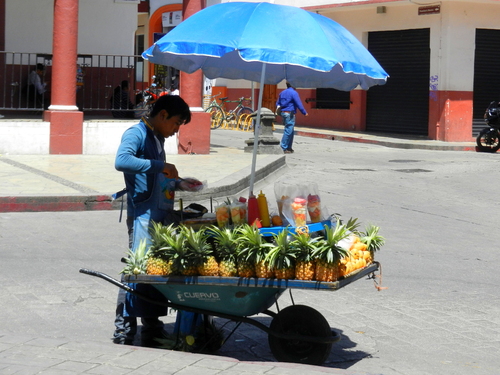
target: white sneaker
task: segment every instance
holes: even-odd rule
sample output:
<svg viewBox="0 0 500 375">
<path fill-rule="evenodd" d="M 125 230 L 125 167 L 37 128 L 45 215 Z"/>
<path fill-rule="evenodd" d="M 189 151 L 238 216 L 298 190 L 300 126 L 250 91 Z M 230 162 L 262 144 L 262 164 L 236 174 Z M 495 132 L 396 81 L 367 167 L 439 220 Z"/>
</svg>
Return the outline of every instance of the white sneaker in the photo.
<svg viewBox="0 0 500 375">
<path fill-rule="evenodd" d="M 0 119 L 4 118 L 5 116 L 0 114 Z"/>
</svg>

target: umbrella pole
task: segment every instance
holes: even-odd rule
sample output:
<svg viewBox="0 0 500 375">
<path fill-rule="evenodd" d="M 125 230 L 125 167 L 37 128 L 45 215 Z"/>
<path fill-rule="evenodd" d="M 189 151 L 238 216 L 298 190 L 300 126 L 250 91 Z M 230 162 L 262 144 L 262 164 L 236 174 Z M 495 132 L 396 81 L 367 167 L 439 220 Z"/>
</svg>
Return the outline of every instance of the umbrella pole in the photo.
<svg viewBox="0 0 500 375">
<path fill-rule="evenodd" d="M 255 178 L 256 160 L 257 158 L 258 140 L 260 132 L 260 126 L 261 110 L 262 104 L 264 83 L 265 79 L 266 63 L 263 63 L 262 67 L 260 84 L 259 91 L 258 107 L 255 126 L 254 127 L 254 140 L 251 170 L 249 192 L 249 196 L 255 195 L 254 194 L 253 190 L 254 186 Z"/>
</svg>

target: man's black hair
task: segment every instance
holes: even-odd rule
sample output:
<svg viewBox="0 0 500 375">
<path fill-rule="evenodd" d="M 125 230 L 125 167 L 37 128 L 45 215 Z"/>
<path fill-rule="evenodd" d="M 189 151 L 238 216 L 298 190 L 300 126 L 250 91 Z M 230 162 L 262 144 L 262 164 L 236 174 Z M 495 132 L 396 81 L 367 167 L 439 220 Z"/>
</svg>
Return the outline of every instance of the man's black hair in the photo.
<svg viewBox="0 0 500 375">
<path fill-rule="evenodd" d="M 41 70 L 41 71 L 45 70 L 45 66 L 41 63 L 37 63 L 36 68 L 36 70 Z"/>
<path fill-rule="evenodd" d="M 162 109 L 166 110 L 168 114 L 168 118 L 179 115 L 186 125 L 188 123 L 191 121 L 191 113 L 188 105 L 180 96 L 174 95 L 163 95 L 155 102 L 150 114 L 150 117 L 155 117 Z"/>
</svg>

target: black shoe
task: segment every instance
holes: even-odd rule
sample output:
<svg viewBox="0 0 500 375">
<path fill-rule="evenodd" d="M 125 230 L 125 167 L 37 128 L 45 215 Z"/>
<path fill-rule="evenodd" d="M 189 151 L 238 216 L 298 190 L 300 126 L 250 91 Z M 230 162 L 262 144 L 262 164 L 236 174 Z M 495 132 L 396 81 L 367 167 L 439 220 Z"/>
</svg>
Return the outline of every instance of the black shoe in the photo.
<svg viewBox="0 0 500 375">
<path fill-rule="evenodd" d="M 116 337 L 112 339 L 114 344 L 123 345 L 133 345 L 133 338 L 120 337 Z"/>
<path fill-rule="evenodd" d="M 158 348 L 162 348 L 171 349 L 175 343 L 175 341 L 166 331 L 162 330 L 162 331 L 155 333 L 153 337 L 141 337 L 141 346 L 145 347 Z"/>
<path fill-rule="evenodd" d="M 291 151 L 289 152 L 294 153 L 294 150 L 291 148 L 286 151 Z"/>
<path fill-rule="evenodd" d="M 284 150 L 284 154 L 291 154 L 293 151 L 288 150 Z"/>
</svg>

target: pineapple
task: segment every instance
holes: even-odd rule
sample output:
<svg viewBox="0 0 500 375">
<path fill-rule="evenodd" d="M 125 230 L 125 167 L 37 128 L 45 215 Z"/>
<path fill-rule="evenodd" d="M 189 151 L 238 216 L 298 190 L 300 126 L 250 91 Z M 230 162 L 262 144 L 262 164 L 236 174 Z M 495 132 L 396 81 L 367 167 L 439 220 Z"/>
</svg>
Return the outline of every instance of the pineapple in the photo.
<svg viewBox="0 0 500 375">
<path fill-rule="evenodd" d="M 272 246 L 272 244 L 264 242 L 263 238 L 260 233 L 257 227 L 246 224 L 240 226 L 237 230 L 240 236 L 238 258 L 238 275 L 241 277 L 253 277 L 253 276 L 269 278 L 273 276 L 273 274 L 264 262 L 265 255 L 268 248 Z"/>
<path fill-rule="evenodd" d="M 216 259 L 215 256 L 211 255 L 206 258 L 206 259 L 202 264 L 198 266 L 198 271 L 201 276 L 218 276 L 219 274 L 219 264 Z"/>
<path fill-rule="evenodd" d="M 256 276 L 255 271 L 255 265 L 250 261 L 243 258 L 242 258 L 238 260 L 237 265 L 237 273 L 239 277 L 247 278 L 254 277 Z"/>
<path fill-rule="evenodd" d="M 271 268 L 266 262 L 264 259 L 266 255 L 259 255 L 259 259 L 255 263 L 255 274 L 257 278 L 273 278 L 275 277 L 275 273 Z"/>
<path fill-rule="evenodd" d="M 292 245 L 297 251 L 296 257 L 295 274 L 296 279 L 303 280 L 308 280 L 310 281 L 315 279 L 315 271 L 316 265 L 313 258 L 313 253 L 317 248 L 317 244 L 320 239 L 319 237 L 311 238 L 308 233 L 295 233 L 291 235 L 293 238 Z"/>
<path fill-rule="evenodd" d="M 126 266 L 121 272 L 123 274 L 133 275 L 144 274 L 146 273 L 146 266 L 147 252 L 148 254 L 147 247 L 147 242 L 144 238 L 140 243 L 135 252 L 130 249 L 127 251 Z"/>
<path fill-rule="evenodd" d="M 168 260 L 158 257 L 149 256 L 147 260 L 146 269 L 146 273 L 149 275 L 158 275 L 167 276 L 172 273 L 172 261 Z"/>
<path fill-rule="evenodd" d="M 288 231 L 284 230 L 273 236 L 275 245 L 267 254 L 264 259 L 264 263 L 268 265 L 270 269 L 274 271 L 276 278 L 281 279 L 291 279 L 295 278 L 295 259 L 298 251 L 292 246 L 292 242 L 290 240 Z"/>
<path fill-rule="evenodd" d="M 214 239 L 216 256 L 220 259 L 219 266 L 219 275 L 225 277 L 234 277 L 238 275 L 236 260 L 237 260 L 238 232 L 234 230 L 227 228 L 222 229 L 216 226 L 212 226 L 209 230 L 213 233 Z"/>
<path fill-rule="evenodd" d="M 168 245 L 167 238 L 171 237 L 175 235 L 175 229 L 173 225 L 168 226 L 164 226 L 160 223 L 153 222 L 153 224 L 150 230 L 152 244 L 148 252 L 147 267 L 147 274 L 152 275 L 161 275 L 168 276 L 172 271 L 172 262 L 167 255 Z"/>
<path fill-rule="evenodd" d="M 334 228 L 325 227 L 325 237 L 319 241 L 319 245 L 313 253 L 313 257 L 317 258 L 316 263 L 316 280 L 319 281 L 330 282 L 335 281 L 340 277 L 339 272 L 341 259 L 349 255 L 348 251 L 339 246 L 338 243 L 349 235 L 349 233 L 345 225 L 342 225 L 338 219 Z"/>
<path fill-rule="evenodd" d="M 190 260 L 189 265 L 185 269 L 184 275 L 194 275 L 199 274 L 203 276 L 218 276 L 219 271 L 219 267 L 212 250 L 205 230 L 203 229 L 196 231 L 192 228 L 183 226 L 181 230 L 185 233 L 188 256 Z"/>
<path fill-rule="evenodd" d="M 186 237 L 184 231 L 180 230 L 172 234 L 172 236 L 166 237 L 166 245 L 164 251 L 166 256 L 171 262 L 171 275 L 184 275 L 187 267 L 189 266 L 190 262 L 188 252 L 187 254 Z"/>
<path fill-rule="evenodd" d="M 366 229 L 363 235 L 360 240 L 362 243 L 366 245 L 366 251 L 371 255 L 367 256 L 363 256 L 367 264 L 373 263 L 374 253 L 377 251 L 385 244 L 385 238 L 377 234 L 381 228 L 373 225 L 369 225 Z"/>
</svg>

